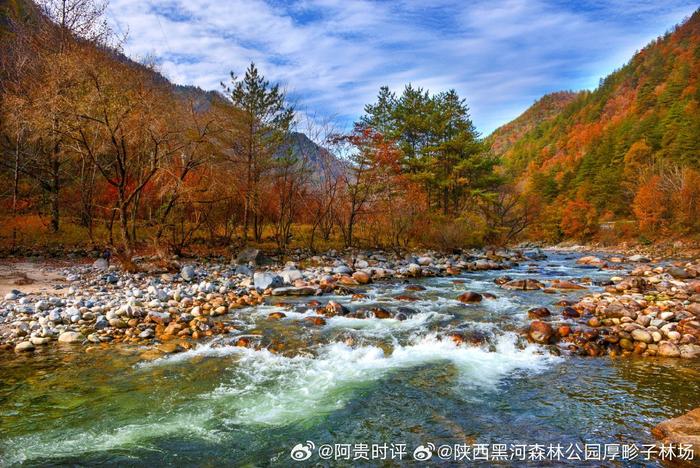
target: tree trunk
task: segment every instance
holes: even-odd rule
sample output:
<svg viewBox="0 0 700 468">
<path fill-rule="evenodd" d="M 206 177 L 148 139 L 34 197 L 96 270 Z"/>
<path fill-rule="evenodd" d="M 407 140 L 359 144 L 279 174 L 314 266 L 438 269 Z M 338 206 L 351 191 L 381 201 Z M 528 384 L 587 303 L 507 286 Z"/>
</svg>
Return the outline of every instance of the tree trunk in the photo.
<svg viewBox="0 0 700 468">
<path fill-rule="evenodd" d="M 132 246 L 132 243 L 129 232 L 128 219 L 128 208 L 124 202 L 120 200 L 119 207 L 120 233 L 121 233 L 123 247 L 125 255 L 130 255 Z"/>
<path fill-rule="evenodd" d="M 16 246 L 17 236 L 17 219 L 18 209 L 17 209 L 19 190 L 19 170 L 20 148 L 20 136 L 18 133 L 17 142 L 15 156 L 15 160 L 13 180 L 13 203 L 12 201 L 13 221 L 12 246 L 13 250 Z"/>
<path fill-rule="evenodd" d="M 50 226 L 52 232 L 57 232 L 59 229 L 60 216 L 59 203 L 59 194 L 57 185 L 53 185 L 50 192 L 51 218 Z"/>
</svg>

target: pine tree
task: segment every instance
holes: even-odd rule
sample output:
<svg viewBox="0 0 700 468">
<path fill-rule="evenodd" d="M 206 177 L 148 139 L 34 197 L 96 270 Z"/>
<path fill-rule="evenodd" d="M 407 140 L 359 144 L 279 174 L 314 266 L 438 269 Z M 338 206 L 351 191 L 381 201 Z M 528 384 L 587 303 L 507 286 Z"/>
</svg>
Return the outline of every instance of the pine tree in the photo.
<svg viewBox="0 0 700 468">
<path fill-rule="evenodd" d="M 294 108 L 286 103 L 286 94 L 280 89 L 278 84 L 271 85 L 258 71 L 254 63 L 251 63 L 241 81 L 231 72 L 231 88 L 222 83 L 230 102 L 241 111 L 243 122 L 239 136 L 239 146 L 232 149 L 244 173 L 244 194 L 243 239 L 247 242 L 251 215 L 255 240 L 259 242 L 262 238 L 261 199 L 261 184 L 274 166 L 273 158 L 287 137 L 294 118 Z"/>
</svg>

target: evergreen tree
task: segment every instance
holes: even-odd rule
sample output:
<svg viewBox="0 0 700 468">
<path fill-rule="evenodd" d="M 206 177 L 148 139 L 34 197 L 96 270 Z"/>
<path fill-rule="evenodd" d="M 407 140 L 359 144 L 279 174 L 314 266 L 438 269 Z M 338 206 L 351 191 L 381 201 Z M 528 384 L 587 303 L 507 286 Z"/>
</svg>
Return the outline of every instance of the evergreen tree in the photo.
<svg viewBox="0 0 700 468">
<path fill-rule="evenodd" d="M 235 162 L 239 163 L 244 173 L 244 188 L 243 238 L 247 242 L 251 216 L 256 241 L 260 241 L 262 236 L 261 201 L 261 184 L 274 166 L 274 156 L 284 143 L 290 130 L 294 116 L 294 108 L 287 104 L 285 93 L 280 89 L 278 84 L 271 85 L 258 71 L 254 63 L 251 63 L 241 81 L 231 72 L 231 88 L 222 83 L 227 96 L 236 108 L 240 110 L 243 123 L 235 122 L 236 129 L 239 133 L 238 143 L 234 149 Z"/>
</svg>

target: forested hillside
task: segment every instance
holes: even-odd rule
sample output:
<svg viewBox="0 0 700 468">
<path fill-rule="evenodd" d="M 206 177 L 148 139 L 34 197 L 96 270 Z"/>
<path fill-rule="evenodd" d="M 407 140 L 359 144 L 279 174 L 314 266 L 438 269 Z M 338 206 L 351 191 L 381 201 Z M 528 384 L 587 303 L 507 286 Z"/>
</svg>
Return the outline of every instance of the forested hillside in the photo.
<svg viewBox="0 0 700 468">
<path fill-rule="evenodd" d="M 696 11 L 687 21 L 639 51 L 625 66 L 602 80 L 598 88 L 591 92 L 546 96 L 513 122 L 497 130 L 490 138 L 492 150 L 501 157 L 506 172 L 515 176 L 533 203 L 541 209 L 536 235 L 554 239 L 564 236 L 586 238 L 596 234 L 600 221 L 637 220 L 642 234 L 652 238 L 667 233 L 670 228 L 679 233 L 696 233 L 699 226 L 700 169 L 700 89 L 698 82 L 700 71 L 700 12 Z M 569 102 L 563 107 L 558 107 L 564 95 Z"/>
<path fill-rule="evenodd" d="M 340 178 L 339 163 L 330 153 L 294 129 L 295 114 L 279 87 L 266 81 L 252 63 L 243 78 L 233 74 L 221 92 L 171 84 L 152 64 L 135 62 L 119 51 L 121 38 L 113 33 L 105 19 L 106 3 L 87 0 L 42 0 L 36 4 L 27 0 L 2 0 L 0 7 L 2 54 L 0 65 L 0 176 L 4 182 L 0 197 L 3 215 L 3 245 L 10 247 L 41 241 L 117 246 L 126 253 L 149 244 L 165 251 L 180 251 L 195 239 L 206 240 L 212 245 L 227 245 L 234 238 L 261 241 L 266 228 L 278 246 L 285 246 L 291 238 L 291 223 L 301 221 L 328 216 L 328 210 L 313 211 L 313 199 L 330 184 L 323 171 Z"/>
<path fill-rule="evenodd" d="M 521 115 L 512 121 L 498 128 L 489 136 L 487 140 L 493 152 L 498 155 L 503 155 L 516 143 L 529 132 L 542 123 L 558 116 L 565 107 L 569 104 L 577 97 L 578 93 L 570 91 L 562 91 L 548 94 L 539 99 Z"/>
<path fill-rule="evenodd" d="M 524 239 L 552 242 L 568 239 L 612 241 L 694 237 L 700 230 L 700 87 L 700 12 L 635 55 L 628 64 L 604 79 L 594 91 L 552 93 L 541 98 L 523 114 L 484 139 L 472 121 L 467 101 L 453 89 L 432 92 L 410 82 L 398 93 L 384 86 L 347 134 L 315 126 L 312 139 L 302 132 L 301 118 L 279 84 L 269 82 L 252 62 L 246 71 L 234 70 L 219 91 L 171 84 L 152 63 L 139 63 L 121 53 L 121 40 L 105 20 L 106 3 L 90 0 L 0 0 L 0 100 L 0 209 L 0 239 L 9 249 L 34 244 L 113 246 L 128 254 L 148 248 L 161 253 L 182 252 L 194 244 L 225 248 L 247 244 L 272 244 L 278 248 L 327 246 L 404 248 L 418 245 L 449 250 L 474 245 L 504 245 Z"/>
</svg>

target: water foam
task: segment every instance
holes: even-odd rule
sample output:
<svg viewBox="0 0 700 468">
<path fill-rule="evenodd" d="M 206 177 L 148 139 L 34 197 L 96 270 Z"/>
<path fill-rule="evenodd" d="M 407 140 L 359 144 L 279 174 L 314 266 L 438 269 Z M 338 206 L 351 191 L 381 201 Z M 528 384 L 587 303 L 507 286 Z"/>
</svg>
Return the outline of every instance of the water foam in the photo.
<svg viewBox="0 0 700 468">
<path fill-rule="evenodd" d="M 495 353 L 480 347 L 457 346 L 450 340 L 431 335 L 415 338 L 405 345 L 396 345 L 389 354 L 377 346 L 349 346 L 343 343 L 334 343 L 319 347 L 316 356 L 302 355 L 287 357 L 264 350 L 255 350 L 228 345 L 218 346 L 214 343 L 143 365 L 143 372 L 151 366 L 180 363 L 198 357 L 232 358 L 228 380 L 212 391 L 195 398 L 190 405 L 178 409 L 176 413 L 150 413 L 137 422 L 118 426 L 119 420 L 99 420 L 89 431 L 67 430 L 50 430 L 7 440 L 3 447 L 9 456 L 3 463 L 12 464 L 31 459 L 54 458 L 106 451 L 124 447 L 149 449 L 151 440 L 181 434 L 206 440 L 222 442 L 236 434 L 230 428 L 254 425 L 275 426 L 313 420 L 341 408 L 362 389 L 395 372 L 427 365 L 438 366 L 453 365 L 457 370 L 454 393 L 468 398 L 469 390 L 497 391 L 504 378 L 519 372 L 533 373 L 545 370 L 560 358 L 544 355 L 536 345 L 520 349 L 516 346 L 516 334 L 504 334 L 495 343 Z"/>
<path fill-rule="evenodd" d="M 263 351 L 244 350 L 234 378 L 211 393 L 208 398 L 227 401 L 235 407 L 235 414 L 228 422 L 235 424 L 255 424 L 278 425 L 318 416 L 342 408 L 357 388 L 364 387 L 396 371 L 427 365 L 453 365 L 458 371 L 458 381 L 454 384 L 462 391 L 475 388 L 497 391 L 499 382 L 516 371 L 540 372 L 559 359 L 542 353 L 539 347 L 531 346 L 524 349 L 517 348 L 514 334 L 501 335 L 495 345 L 495 353 L 480 347 L 458 346 L 448 339 L 440 339 L 433 335 L 416 339 L 410 344 L 396 346 L 389 355 L 378 346 L 351 347 L 342 343 L 333 343 L 320 348 L 316 357 L 299 356 L 290 358 Z"/>
</svg>

